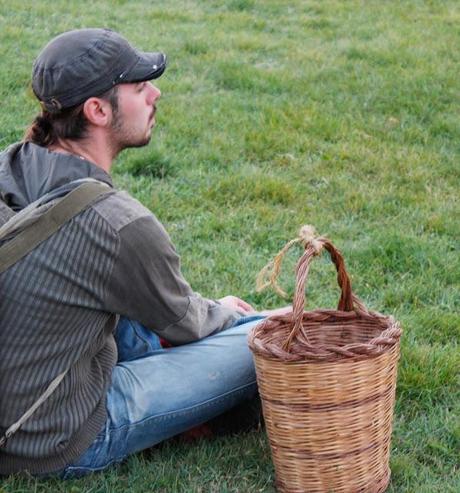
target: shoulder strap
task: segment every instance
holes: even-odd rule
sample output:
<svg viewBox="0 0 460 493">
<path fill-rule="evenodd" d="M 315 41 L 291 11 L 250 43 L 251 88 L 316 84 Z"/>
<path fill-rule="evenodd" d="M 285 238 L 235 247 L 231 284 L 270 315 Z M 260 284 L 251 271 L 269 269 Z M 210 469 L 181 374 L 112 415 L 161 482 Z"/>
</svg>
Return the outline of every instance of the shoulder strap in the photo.
<svg viewBox="0 0 460 493">
<path fill-rule="evenodd" d="M 0 448 L 4 447 L 7 441 L 22 425 L 36 410 L 54 391 L 58 386 L 65 376 L 69 370 L 68 368 L 57 376 L 55 379 L 53 379 L 47 388 L 34 403 L 21 417 L 21 418 L 11 425 L 0 438 Z"/>
<path fill-rule="evenodd" d="M 0 248 L 0 273 L 6 270 L 58 230 L 62 225 L 82 211 L 98 198 L 103 195 L 112 194 L 113 190 L 109 186 L 99 182 L 84 182 L 49 209 L 33 223 L 14 238 Z M 12 424 L 0 438 L 0 448 L 4 447 L 6 442 L 54 391 L 68 372 L 69 368 L 53 379 L 47 388 L 27 411 L 16 422 Z"/>
<path fill-rule="evenodd" d="M 82 211 L 98 198 L 103 195 L 113 193 L 113 191 L 109 186 L 99 182 L 85 182 L 73 190 L 49 209 L 32 224 L 22 231 L 12 239 L 0 247 L 0 273 L 6 270 L 58 230 L 61 226 Z"/>
</svg>

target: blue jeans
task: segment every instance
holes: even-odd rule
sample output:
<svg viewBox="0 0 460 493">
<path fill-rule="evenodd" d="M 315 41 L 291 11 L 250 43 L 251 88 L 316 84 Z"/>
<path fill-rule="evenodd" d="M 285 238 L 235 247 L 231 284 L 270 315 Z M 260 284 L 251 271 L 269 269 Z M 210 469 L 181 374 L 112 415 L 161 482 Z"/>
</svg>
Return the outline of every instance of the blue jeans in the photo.
<svg viewBox="0 0 460 493">
<path fill-rule="evenodd" d="M 105 425 L 86 452 L 74 463 L 66 467 L 59 475 L 66 479 L 102 470 L 115 463 L 119 463 L 129 455 L 150 447 L 162 441 L 207 421 L 228 410 L 242 401 L 255 396 L 257 391 L 255 371 L 252 356 L 247 344 L 247 334 L 263 317 L 258 315 L 242 318 L 230 329 L 192 343 L 167 349 L 162 348 L 158 337 L 139 323 L 123 318 L 119 322 L 116 331 L 119 360 L 113 371 L 111 384 L 107 396 L 107 419 Z"/>
</svg>

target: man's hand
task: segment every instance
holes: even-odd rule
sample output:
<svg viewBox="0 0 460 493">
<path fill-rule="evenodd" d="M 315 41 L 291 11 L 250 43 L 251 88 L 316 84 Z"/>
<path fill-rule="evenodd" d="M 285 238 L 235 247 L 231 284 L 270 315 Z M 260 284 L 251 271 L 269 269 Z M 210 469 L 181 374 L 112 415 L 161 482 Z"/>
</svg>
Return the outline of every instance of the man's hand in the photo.
<svg viewBox="0 0 460 493">
<path fill-rule="evenodd" d="M 243 300 L 235 296 L 230 295 L 225 297 L 218 300 L 221 304 L 230 308 L 236 310 L 245 314 L 245 315 L 258 314 L 266 316 L 271 316 L 284 315 L 289 313 L 293 310 L 291 305 L 275 309 L 258 312 L 249 304 Z"/>
<path fill-rule="evenodd" d="M 253 307 L 247 303 L 243 300 L 235 296 L 229 295 L 218 300 L 221 304 L 234 310 L 247 314 L 256 313 Z"/>
</svg>

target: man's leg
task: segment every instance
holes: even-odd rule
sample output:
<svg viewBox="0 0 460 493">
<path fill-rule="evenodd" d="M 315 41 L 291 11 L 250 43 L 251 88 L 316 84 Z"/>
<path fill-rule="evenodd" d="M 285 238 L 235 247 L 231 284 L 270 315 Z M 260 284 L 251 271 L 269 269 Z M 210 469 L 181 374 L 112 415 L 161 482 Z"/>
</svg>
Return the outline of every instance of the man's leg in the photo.
<svg viewBox="0 0 460 493">
<path fill-rule="evenodd" d="M 118 352 L 118 362 L 134 360 L 151 354 L 162 347 L 158 336 L 138 322 L 129 319 L 125 317 L 121 317 L 115 331 L 115 336 Z"/>
<path fill-rule="evenodd" d="M 114 370 L 107 400 L 108 419 L 105 427 L 85 454 L 74 464 L 66 469 L 66 476 L 83 474 L 103 469 L 112 463 L 121 461 L 128 455 L 150 447 L 164 440 L 205 422 L 226 411 L 243 401 L 255 397 L 257 390 L 255 372 L 252 355 L 247 345 L 247 333 L 260 321 L 260 317 L 244 324 L 248 319 L 241 320 L 242 324 L 196 342 L 178 347 L 153 351 L 149 356 L 117 364 Z"/>
</svg>

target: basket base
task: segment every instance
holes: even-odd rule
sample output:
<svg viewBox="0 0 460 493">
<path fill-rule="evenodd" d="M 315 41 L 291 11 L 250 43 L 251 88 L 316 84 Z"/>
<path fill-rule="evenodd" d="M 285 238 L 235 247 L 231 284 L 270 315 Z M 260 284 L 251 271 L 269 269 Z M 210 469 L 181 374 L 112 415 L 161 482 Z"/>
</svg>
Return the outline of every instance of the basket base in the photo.
<svg viewBox="0 0 460 493">
<path fill-rule="evenodd" d="M 368 486 L 355 489 L 355 487 L 340 486 L 337 488 L 332 487 L 325 489 L 312 489 L 311 485 L 307 485 L 303 488 L 291 488 L 282 482 L 276 479 L 275 484 L 276 490 L 280 493 L 384 493 L 387 489 L 390 481 L 391 471 L 388 471 L 388 473 Z"/>
</svg>

